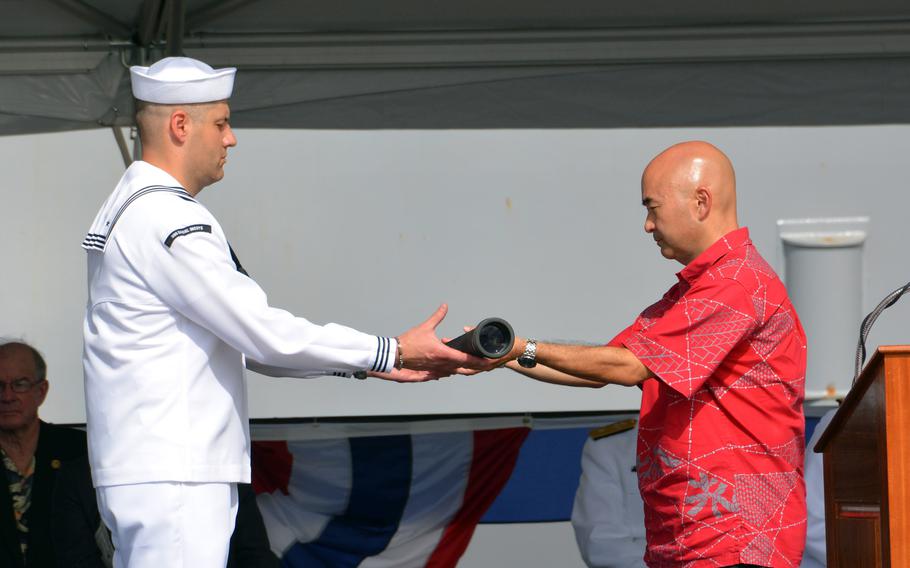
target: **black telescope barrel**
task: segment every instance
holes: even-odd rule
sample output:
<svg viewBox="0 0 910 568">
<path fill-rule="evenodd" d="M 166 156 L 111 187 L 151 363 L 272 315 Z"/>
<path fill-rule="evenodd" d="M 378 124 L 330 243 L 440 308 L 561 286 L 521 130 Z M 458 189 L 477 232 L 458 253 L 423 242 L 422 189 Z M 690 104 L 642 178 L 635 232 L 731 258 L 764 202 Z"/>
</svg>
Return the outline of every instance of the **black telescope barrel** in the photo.
<svg viewBox="0 0 910 568">
<path fill-rule="evenodd" d="M 451 348 L 477 356 L 494 359 L 504 356 L 510 352 L 514 344 L 514 332 L 510 324 L 502 318 L 492 317 L 483 320 L 472 330 L 446 343 Z"/>
</svg>

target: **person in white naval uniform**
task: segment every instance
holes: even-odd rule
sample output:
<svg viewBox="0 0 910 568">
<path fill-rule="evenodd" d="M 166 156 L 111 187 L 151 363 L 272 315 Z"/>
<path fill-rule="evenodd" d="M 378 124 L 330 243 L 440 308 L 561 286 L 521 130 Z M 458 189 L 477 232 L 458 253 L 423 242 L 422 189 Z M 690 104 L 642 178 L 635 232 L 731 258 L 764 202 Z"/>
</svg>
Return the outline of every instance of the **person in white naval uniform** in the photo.
<svg viewBox="0 0 910 568">
<path fill-rule="evenodd" d="M 637 430 L 634 420 L 614 423 L 592 431 L 585 444 L 582 455 L 582 472 L 572 511 L 572 524 L 582 558 L 589 568 L 644 568 L 645 537 L 642 499 L 638 491 L 635 469 Z M 805 474 L 807 493 L 807 523 L 806 546 L 800 568 L 825 568 L 826 561 L 824 483 L 822 455 L 812 450 L 835 413 L 834 408 L 822 416 L 807 445 L 805 457 Z"/>
<path fill-rule="evenodd" d="M 317 325 L 269 305 L 264 291 L 242 271 L 216 218 L 195 199 L 200 190 L 222 178 L 228 149 L 236 145 L 227 101 L 233 89 L 235 69 L 214 69 L 193 59 L 172 56 L 147 67 L 130 67 L 144 160 L 133 162 L 99 211 L 82 246 L 87 250 L 88 299 L 84 325 L 84 365 L 90 462 L 102 517 L 112 532 L 117 568 L 204 568 L 225 566 L 237 505 L 236 482 L 250 483 L 250 443 L 244 365 L 269 375 L 300 377 L 368 372 L 377 377 L 405 382 L 434 379 L 484 362 L 444 346 L 434 332 L 445 313 L 445 304 L 427 321 L 395 338 L 374 336 L 337 324 Z"/>
<path fill-rule="evenodd" d="M 589 568 L 644 568 L 645 541 L 644 506 L 638 487 L 636 467 L 637 421 L 630 418 L 592 431 L 584 446 L 582 454 L 582 473 L 573 506 L 571 520 L 579 550 L 584 561 Z"/>
<path fill-rule="evenodd" d="M 806 479 L 807 525 L 806 544 L 801 568 L 823 568 L 827 566 L 825 516 L 824 483 L 823 460 L 822 454 L 814 452 L 814 447 L 824 432 L 836 412 L 837 407 L 826 412 L 820 419 L 807 445 L 805 456 L 804 474 Z"/>
</svg>

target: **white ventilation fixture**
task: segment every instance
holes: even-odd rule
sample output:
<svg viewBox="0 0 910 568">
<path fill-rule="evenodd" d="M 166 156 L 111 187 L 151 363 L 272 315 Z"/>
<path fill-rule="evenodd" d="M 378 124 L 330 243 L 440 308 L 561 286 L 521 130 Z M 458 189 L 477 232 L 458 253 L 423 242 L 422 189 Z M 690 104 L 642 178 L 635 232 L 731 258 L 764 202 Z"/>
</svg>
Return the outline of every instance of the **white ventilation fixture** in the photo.
<svg viewBox="0 0 910 568">
<path fill-rule="evenodd" d="M 857 340 L 862 317 L 863 247 L 867 234 L 869 217 L 833 217 L 825 218 L 782 219 L 777 221 L 779 236 L 782 242 L 785 262 L 784 279 L 791 299 L 803 324 L 808 339 L 808 359 L 806 383 L 806 401 L 842 397 L 851 386 Z"/>
</svg>

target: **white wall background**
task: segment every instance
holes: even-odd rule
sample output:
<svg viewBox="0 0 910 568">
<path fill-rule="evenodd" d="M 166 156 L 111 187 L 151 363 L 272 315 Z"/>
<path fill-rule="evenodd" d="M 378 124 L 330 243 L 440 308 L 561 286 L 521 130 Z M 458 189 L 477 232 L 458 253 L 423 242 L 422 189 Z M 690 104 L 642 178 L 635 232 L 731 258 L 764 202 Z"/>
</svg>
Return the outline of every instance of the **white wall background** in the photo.
<svg viewBox="0 0 910 568">
<path fill-rule="evenodd" d="M 547 523 L 493 524 L 478 526 L 467 549 L 458 564 L 458 568 L 487 568 L 504 567 L 541 568 L 585 568 L 585 564 L 578 549 L 571 524 L 567 522 Z"/>
<path fill-rule="evenodd" d="M 498 131 L 239 131 L 239 146 L 230 152 L 225 181 L 202 192 L 201 199 L 221 221 L 244 265 L 269 293 L 272 303 L 316 322 L 336 321 L 379 334 L 397 334 L 427 316 L 442 301 L 450 302 L 450 314 L 439 330 L 446 336 L 491 314 L 507 318 L 520 334 L 546 339 L 608 340 L 673 283 L 679 266 L 661 258 L 650 237 L 643 233 L 639 188 L 640 171 L 652 156 L 670 143 L 691 138 L 710 139 L 730 155 L 738 171 L 741 222 L 749 226 L 755 242 L 775 268 L 783 265 L 774 222 L 780 217 L 870 215 L 873 223 L 866 246 L 864 308 L 867 312 L 889 291 L 910 280 L 906 249 L 910 195 L 905 186 L 910 126 L 873 127 Z M 0 207 L 6 239 L 0 288 L 0 336 L 26 338 L 46 353 L 52 388 L 41 414 L 53 422 L 84 422 L 81 363 L 81 320 L 85 296 L 84 254 L 79 245 L 99 205 L 117 182 L 123 168 L 110 131 L 99 131 L 0 138 Z M 574 390 L 538 384 L 499 370 L 492 374 L 412 386 L 329 378 L 306 381 L 250 376 L 252 416 L 268 417 L 624 409 L 637 408 L 637 389 Z M 906 324 L 910 299 L 882 316 L 869 344 L 910 342 Z"/>
</svg>

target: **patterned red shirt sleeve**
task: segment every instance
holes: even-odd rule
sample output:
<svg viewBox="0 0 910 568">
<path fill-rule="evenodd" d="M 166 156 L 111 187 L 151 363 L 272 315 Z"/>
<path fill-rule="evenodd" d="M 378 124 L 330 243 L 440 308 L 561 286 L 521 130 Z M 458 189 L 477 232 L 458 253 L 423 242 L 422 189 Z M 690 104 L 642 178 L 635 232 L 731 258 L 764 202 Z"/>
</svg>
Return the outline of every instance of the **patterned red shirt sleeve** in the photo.
<svg viewBox="0 0 910 568">
<path fill-rule="evenodd" d="M 635 324 L 629 326 L 622 331 L 618 334 L 608 343 L 605 345 L 612 347 L 623 347 L 625 341 L 629 336 L 635 329 Z"/>
<path fill-rule="evenodd" d="M 755 314 L 752 299 L 740 283 L 726 278 L 703 278 L 673 303 L 665 298 L 641 314 L 630 334 L 623 338 L 622 344 L 638 357 L 640 361 L 664 383 L 685 397 L 691 397 L 717 369 L 732 351 L 761 324 Z"/>
</svg>

